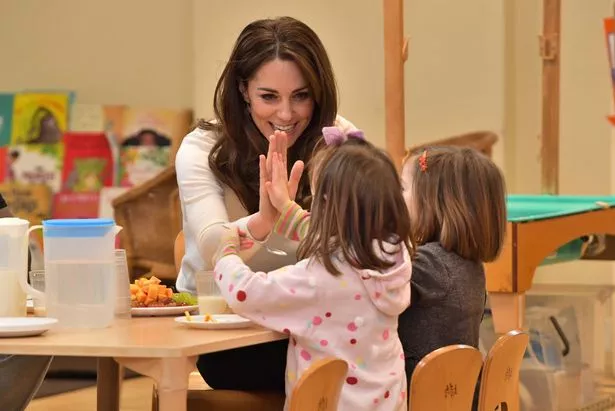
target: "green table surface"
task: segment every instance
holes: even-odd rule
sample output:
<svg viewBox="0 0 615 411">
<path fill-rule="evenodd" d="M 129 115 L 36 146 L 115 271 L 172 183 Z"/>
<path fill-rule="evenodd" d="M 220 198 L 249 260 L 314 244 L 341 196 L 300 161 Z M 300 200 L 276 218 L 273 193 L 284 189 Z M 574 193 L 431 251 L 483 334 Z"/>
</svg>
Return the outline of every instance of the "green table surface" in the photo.
<svg viewBox="0 0 615 411">
<path fill-rule="evenodd" d="M 615 207 L 615 196 L 587 196 L 555 195 L 507 195 L 507 218 L 509 222 L 525 222 L 535 220 L 540 220 L 562 216 L 582 213 L 603 208 L 595 202 L 603 202 Z"/>
</svg>

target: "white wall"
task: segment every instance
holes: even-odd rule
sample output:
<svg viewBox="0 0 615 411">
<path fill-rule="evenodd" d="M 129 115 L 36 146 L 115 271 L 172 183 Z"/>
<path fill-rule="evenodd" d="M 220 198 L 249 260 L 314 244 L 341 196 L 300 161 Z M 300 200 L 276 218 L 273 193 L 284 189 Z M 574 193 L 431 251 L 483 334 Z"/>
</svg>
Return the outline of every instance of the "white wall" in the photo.
<svg viewBox="0 0 615 411">
<path fill-rule="evenodd" d="M 76 91 L 78 100 L 84 103 L 127 104 L 178 108 L 191 107 L 193 103 L 192 1 L 104 0 L 0 0 L 0 91 L 11 92 L 27 88 L 68 89 Z"/>
<path fill-rule="evenodd" d="M 499 134 L 503 133 L 503 0 L 467 0 L 463 2 L 453 2 L 445 0 L 414 0 L 406 3 L 405 14 L 406 34 L 411 37 L 408 60 L 406 64 L 406 117 L 407 145 L 419 143 L 477 129 L 493 130 Z M 333 64 L 340 90 L 341 114 L 366 131 L 367 136 L 378 145 L 384 146 L 384 92 L 383 17 L 381 1 L 328 0 L 301 1 L 279 0 L 263 0 L 255 7 L 253 1 L 210 2 L 195 0 L 194 25 L 195 71 L 195 108 L 197 115 L 207 116 L 212 114 L 212 97 L 215 84 L 239 32 L 250 21 L 260 18 L 290 15 L 306 22 L 317 32 L 327 49 Z M 496 148 L 496 161 L 503 166 L 503 143 Z"/>
<path fill-rule="evenodd" d="M 602 22 L 602 18 L 612 15 L 611 0 L 594 0 L 590 2 L 571 0 L 562 0 L 562 15 L 560 129 L 560 166 L 559 181 L 561 194 L 607 195 L 611 193 L 611 159 L 612 141 L 611 128 L 606 118 L 611 108 L 611 85 Z M 508 91 L 506 109 L 506 132 L 509 137 L 506 148 L 507 177 L 509 188 L 512 192 L 529 193 L 540 193 L 541 176 L 540 167 L 541 97 L 542 62 L 539 56 L 538 35 L 542 30 L 542 1 L 522 0 L 508 5 L 506 21 L 509 35 L 506 57 Z M 612 264 L 603 262 L 577 262 L 538 269 L 536 280 L 540 282 L 572 282 L 610 283 L 615 280 L 612 271 Z"/>
</svg>

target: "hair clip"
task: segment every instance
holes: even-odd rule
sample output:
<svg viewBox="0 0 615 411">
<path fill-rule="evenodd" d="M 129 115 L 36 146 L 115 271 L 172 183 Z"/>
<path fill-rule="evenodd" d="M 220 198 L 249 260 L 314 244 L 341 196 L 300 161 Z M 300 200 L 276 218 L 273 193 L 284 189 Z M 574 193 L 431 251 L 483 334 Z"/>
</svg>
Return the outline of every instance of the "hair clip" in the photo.
<svg viewBox="0 0 615 411">
<path fill-rule="evenodd" d="M 421 170 L 421 171 L 426 172 L 427 170 L 427 150 L 424 150 L 422 154 L 419 158 L 418 160 Z"/>
<path fill-rule="evenodd" d="M 340 128 L 335 126 L 325 127 L 322 130 L 323 136 L 326 144 L 329 145 L 339 146 L 340 145 L 350 138 L 365 140 L 363 131 L 359 130 L 352 130 L 346 133 L 343 132 Z"/>
</svg>

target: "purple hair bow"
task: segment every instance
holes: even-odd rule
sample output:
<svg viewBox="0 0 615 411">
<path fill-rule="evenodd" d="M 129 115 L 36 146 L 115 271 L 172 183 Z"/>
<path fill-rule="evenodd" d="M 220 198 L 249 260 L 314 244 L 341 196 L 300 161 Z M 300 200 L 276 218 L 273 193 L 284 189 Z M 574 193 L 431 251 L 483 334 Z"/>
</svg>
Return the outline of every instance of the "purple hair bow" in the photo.
<svg viewBox="0 0 615 411">
<path fill-rule="evenodd" d="M 326 144 L 329 145 L 339 146 L 340 145 L 350 138 L 365 140 L 363 131 L 357 129 L 344 133 L 340 128 L 335 126 L 325 127 L 322 130 L 323 136 Z"/>
</svg>

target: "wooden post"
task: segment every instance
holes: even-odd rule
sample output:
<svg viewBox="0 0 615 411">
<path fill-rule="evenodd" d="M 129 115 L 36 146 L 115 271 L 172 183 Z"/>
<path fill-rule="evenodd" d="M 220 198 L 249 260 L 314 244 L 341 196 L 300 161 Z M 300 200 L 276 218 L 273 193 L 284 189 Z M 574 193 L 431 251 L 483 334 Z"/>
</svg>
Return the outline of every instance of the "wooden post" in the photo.
<svg viewBox="0 0 615 411">
<path fill-rule="evenodd" d="M 561 13 L 561 0 L 543 0 L 543 34 L 540 38 L 540 52 L 543 63 L 542 86 L 542 122 L 541 145 L 541 168 L 542 172 L 541 189 L 544 194 L 557 194 L 559 190 L 559 124 L 560 118 L 559 114 L 560 108 L 560 57 L 561 31 L 560 27 Z"/>
<path fill-rule="evenodd" d="M 405 151 L 405 119 L 404 96 L 404 62 L 407 57 L 407 41 L 404 41 L 403 30 L 403 0 L 383 0 L 384 12 L 384 48 L 385 90 L 385 120 L 386 148 L 398 170 L 401 170 L 401 164 Z"/>
</svg>

